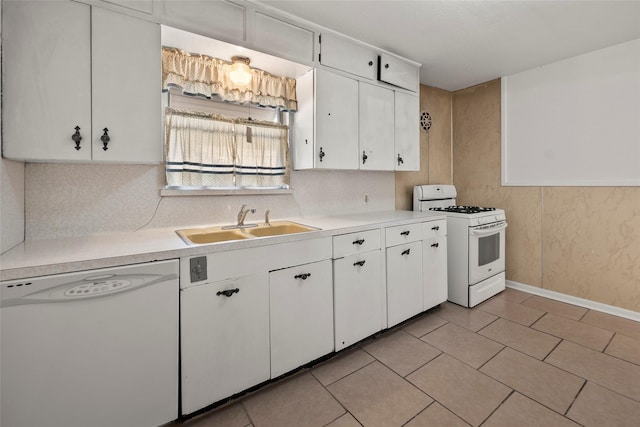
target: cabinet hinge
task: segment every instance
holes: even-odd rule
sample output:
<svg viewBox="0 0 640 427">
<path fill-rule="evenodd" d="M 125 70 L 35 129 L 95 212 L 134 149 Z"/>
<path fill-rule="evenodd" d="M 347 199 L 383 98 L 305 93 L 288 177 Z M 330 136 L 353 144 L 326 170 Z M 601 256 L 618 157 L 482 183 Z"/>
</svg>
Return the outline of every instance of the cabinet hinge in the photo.
<svg viewBox="0 0 640 427">
<path fill-rule="evenodd" d="M 321 44 L 322 43 L 321 38 L 321 33 L 319 36 L 319 43 Z"/>
<path fill-rule="evenodd" d="M 318 57 L 318 61 L 321 62 L 321 55 L 319 52 Z"/>
</svg>

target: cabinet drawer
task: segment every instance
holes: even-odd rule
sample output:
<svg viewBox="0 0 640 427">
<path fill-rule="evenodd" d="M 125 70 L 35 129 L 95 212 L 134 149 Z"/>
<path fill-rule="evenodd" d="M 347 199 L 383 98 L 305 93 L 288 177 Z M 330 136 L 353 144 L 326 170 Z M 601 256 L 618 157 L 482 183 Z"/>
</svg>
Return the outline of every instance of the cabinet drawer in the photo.
<svg viewBox="0 0 640 427">
<path fill-rule="evenodd" d="M 422 225 L 422 229 L 423 239 L 428 239 L 436 237 L 441 236 L 447 235 L 447 228 L 446 219 L 441 220 L 425 222 Z"/>
<path fill-rule="evenodd" d="M 415 241 L 422 240 L 422 223 L 416 223 L 414 224 L 410 224 L 399 226 L 389 227 L 385 229 L 386 235 L 386 246 L 388 247 Z"/>
<path fill-rule="evenodd" d="M 346 234 L 333 237 L 333 257 L 334 259 L 369 251 L 381 248 L 381 231 L 378 229 Z"/>
</svg>

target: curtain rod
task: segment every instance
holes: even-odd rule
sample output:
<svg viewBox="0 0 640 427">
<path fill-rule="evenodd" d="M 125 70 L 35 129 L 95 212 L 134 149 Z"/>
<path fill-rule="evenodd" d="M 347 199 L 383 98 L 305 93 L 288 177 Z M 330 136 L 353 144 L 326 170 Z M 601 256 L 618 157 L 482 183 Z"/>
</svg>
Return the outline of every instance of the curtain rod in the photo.
<svg viewBox="0 0 640 427">
<path fill-rule="evenodd" d="M 177 109 L 170 107 L 166 107 L 165 112 L 167 114 L 179 115 L 193 117 L 206 118 L 219 121 L 248 125 L 270 127 L 281 129 L 289 129 L 289 126 L 271 122 L 252 119 L 247 119 L 235 117 L 231 117 L 213 113 L 208 113 L 197 111 L 193 111 Z"/>
</svg>

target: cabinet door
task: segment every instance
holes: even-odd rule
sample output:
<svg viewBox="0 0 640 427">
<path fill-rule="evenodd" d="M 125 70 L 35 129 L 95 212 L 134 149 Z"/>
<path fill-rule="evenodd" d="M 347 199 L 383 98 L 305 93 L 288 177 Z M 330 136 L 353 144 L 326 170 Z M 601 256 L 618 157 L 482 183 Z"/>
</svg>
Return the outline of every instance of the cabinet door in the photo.
<svg viewBox="0 0 640 427">
<path fill-rule="evenodd" d="M 270 297 L 271 377 L 274 378 L 331 352 L 334 349 L 332 271 L 331 259 L 314 263 L 269 272 Z"/>
<path fill-rule="evenodd" d="M 161 16 L 163 24 L 171 26 L 205 36 L 228 42 L 243 42 L 246 37 L 246 7 L 226 0 L 212 1 L 203 0 L 195 1 L 154 0 Z"/>
<path fill-rule="evenodd" d="M 320 63 L 326 66 L 353 74 L 362 77 L 374 80 L 376 76 L 376 70 L 377 54 L 373 49 L 334 35 L 329 33 L 323 33 L 320 37 Z"/>
<path fill-rule="evenodd" d="M 315 95 L 316 99 L 315 150 L 315 167 L 326 169 L 358 169 L 358 82 L 354 80 L 322 70 L 316 69 Z"/>
<path fill-rule="evenodd" d="M 3 156 L 19 160 L 82 161 L 91 159 L 91 75 L 90 52 L 90 7 L 76 2 L 22 2 L 3 2 L 3 23 L 2 34 L 3 64 Z M 76 125 L 82 137 L 79 151 L 72 139 Z"/>
<path fill-rule="evenodd" d="M 98 8 L 92 8 L 92 71 L 93 75 L 92 122 L 93 135 L 92 140 L 94 160 L 133 163 L 158 163 L 162 161 L 162 152 L 163 146 L 161 112 L 161 56 L 160 25 Z M 101 138 L 106 130 L 110 139 L 105 151 Z"/>
<path fill-rule="evenodd" d="M 379 80 L 390 84 L 416 92 L 419 92 L 419 67 L 394 56 L 387 54 L 381 54 L 379 58 L 378 74 Z"/>
<path fill-rule="evenodd" d="M 314 145 L 314 131 L 313 133 L 315 112 L 314 103 L 314 70 L 311 70 L 296 79 L 296 91 L 298 108 L 295 114 L 291 114 L 291 152 L 293 167 L 295 170 L 310 169 L 314 167 L 315 154 Z"/>
<path fill-rule="evenodd" d="M 364 83 L 359 81 L 359 143 L 360 169 L 369 170 L 394 170 L 394 94 L 392 90 Z"/>
<path fill-rule="evenodd" d="M 407 244 L 387 248 L 386 256 L 387 270 L 387 295 L 388 327 L 393 326 L 421 312 L 423 308 L 422 258 L 422 241 L 418 241 Z"/>
<path fill-rule="evenodd" d="M 337 351 L 349 346 L 383 329 L 383 311 L 384 285 L 381 250 L 375 250 L 334 260 L 334 288 L 335 350 Z"/>
<path fill-rule="evenodd" d="M 427 310 L 446 301 L 448 296 L 447 271 L 447 236 L 440 236 L 435 238 L 425 240 L 423 244 L 423 293 L 424 299 L 423 310 Z"/>
<path fill-rule="evenodd" d="M 263 51 L 271 53 L 275 55 L 293 60 L 297 60 L 308 63 L 313 61 L 314 32 L 306 29 L 256 11 L 254 16 L 255 20 L 255 31 L 254 44 Z"/>
<path fill-rule="evenodd" d="M 269 355 L 269 309 L 268 274 L 265 272 L 193 287 L 181 290 L 181 350 L 182 382 L 182 414 L 190 413 L 269 379 L 270 368 Z M 222 292 L 228 291 L 228 297 Z"/>
<path fill-rule="evenodd" d="M 395 92 L 395 154 L 395 169 L 402 171 L 420 171 L 420 148 L 419 125 L 419 97 L 399 92 Z"/>
</svg>

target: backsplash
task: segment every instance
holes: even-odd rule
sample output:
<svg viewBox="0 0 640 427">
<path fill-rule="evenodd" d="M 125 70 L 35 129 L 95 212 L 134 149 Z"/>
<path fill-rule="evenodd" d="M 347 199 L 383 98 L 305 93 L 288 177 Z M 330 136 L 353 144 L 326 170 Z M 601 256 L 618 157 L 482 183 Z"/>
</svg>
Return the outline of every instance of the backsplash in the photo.
<svg viewBox="0 0 640 427">
<path fill-rule="evenodd" d="M 160 197 L 160 190 L 164 185 L 164 166 L 84 164 L 51 164 L 27 163 L 25 172 L 26 240 L 67 237 L 110 231 L 132 231 L 142 228 L 178 227 L 219 223 L 233 223 L 242 203 L 256 209 L 256 214 L 249 214 L 247 222 L 264 220 L 264 210 L 270 209 L 272 219 L 342 213 L 352 213 L 394 209 L 395 199 L 394 172 L 334 171 L 293 171 L 291 177 L 292 194 L 276 195 Z"/>
</svg>

